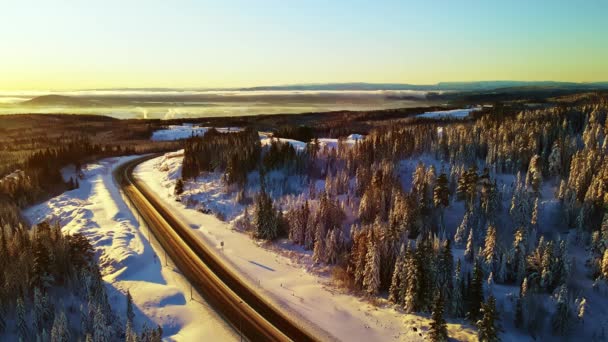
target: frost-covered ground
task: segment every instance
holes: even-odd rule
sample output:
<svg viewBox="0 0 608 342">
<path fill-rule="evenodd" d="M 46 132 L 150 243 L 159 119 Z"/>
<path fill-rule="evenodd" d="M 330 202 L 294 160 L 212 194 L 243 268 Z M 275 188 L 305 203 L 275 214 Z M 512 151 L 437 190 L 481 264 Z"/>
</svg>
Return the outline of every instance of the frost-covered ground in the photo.
<svg viewBox="0 0 608 342">
<path fill-rule="evenodd" d="M 405 314 L 386 304 L 386 300 L 380 299 L 377 306 L 335 287 L 329 269 L 318 269 L 312 266 L 311 253 L 284 240 L 273 244 L 262 244 L 251 239 L 249 235 L 233 230 L 232 225 L 217 218 L 213 215 L 205 214 L 181 202 L 177 202 L 172 194 L 175 181 L 181 174 L 181 159 L 174 154 L 147 161 L 136 168 L 135 175 L 145 181 L 152 191 L 180 218 L 191 226 L 194 233 L 205 243 L 214 249 L 223 260 L 253 286 L 266 296 L 276 305 L 311 328 L 316 330 L 320 336 L 345 341 L 422 341 L 430 321 L 426 316 Z M 198 201 L 204 201 L 209 205 L 216 203 L 216 209 L 226 213 L 242 211 L 243 207 L 235 203 L 234 196 L 223 192 L 219 175 L 210 175 L 199 177 L 196 182 L 185 182 L 185 193 L 194 192 Z M 462 341 L 476 340 L 475 332 L 470 326 L 449 320 L 450 337 Z"/>
<path fill-rule="evenodd" d="M 165 339 L 179 341 L 201 341 L 236 340 L 238 337 L 228 325 L 210 309 L 198 294 L 194 293 L 194 300 L 190 301 L 190 285 L 170 261 L 166 262 L 164 253 L 154 239 L 150 244 L 148 230 L 139 223 L 137 216 L 125 202 L 112 178 L 112 171 L 120 164 L 134 157 L 107 158 L 83 167 L 83 178 L 79 180 L 80 188 L 66 192 L 45 202 L 27 209 L 24 214 L 33 224 L 45 220 L 58 220 L 62 226 L 65 233 L 82 233 L 87 237 L 97 252 L 111 303 L 115 311 L 125 318 L 125 295 L 128 289 L 132 295 L 136 310 L 135 327 L 162 325 Z M 73 170 L 66 168 L 63 173 L 66 178 L 73 176 Z"/>
</svg>

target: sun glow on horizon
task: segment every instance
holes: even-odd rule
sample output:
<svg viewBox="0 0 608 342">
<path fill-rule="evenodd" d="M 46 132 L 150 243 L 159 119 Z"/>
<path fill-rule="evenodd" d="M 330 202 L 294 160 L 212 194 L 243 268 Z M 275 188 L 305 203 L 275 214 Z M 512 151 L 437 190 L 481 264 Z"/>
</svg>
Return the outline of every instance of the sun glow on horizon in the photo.
<svg viewBox="0 0 608 342">
<path fill-rule="evenodd" d="M 352 82 L 434 84 L 438 82 L 496 80 L 596 82 L 608 80 L 608 45 L 604 42 L 608 33 L 608 23 L 603 16 L 608 10 L 608 3 L 599 1 L 576 3 L 568 1 L 518 1 L 503 3 L 483 1 L 453 2 L 436 0 L 425 3 L 410 1 L 337 1 L 329 3 L 317 0 L 300 3 L 269 1 L 254 4 L 246 1 L 128 1 L 113 0 L 102 2 L 26 1 L 3 6 L 4 19 L 0 23 L 0 40 L 3 52 L 0 67 L 0 90 L 61 90 L 115 88 L 220 88 L 307 83 L 337 83 Z"/>
</svg>

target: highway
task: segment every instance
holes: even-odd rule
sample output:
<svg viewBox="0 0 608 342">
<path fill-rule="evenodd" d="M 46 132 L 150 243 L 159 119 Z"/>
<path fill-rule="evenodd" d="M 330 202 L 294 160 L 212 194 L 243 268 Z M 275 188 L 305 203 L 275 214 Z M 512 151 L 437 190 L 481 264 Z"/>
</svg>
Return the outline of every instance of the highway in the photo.
<svg viewBox="0 0 608 342">
<path fill-rule="evenodd" d="M 271 304 L 245 283 L 233 272 L 191 232 L 189 227 L 176 218 L 141 181 L 133 177 L 133 170 L 137 165 L 159 155 L 149 155 L 129 161 L 115 170 L 114 176 L 117 183 L 176 266 L 212 307 L 230 323 L 237 332 L 242 333 L 247 340 L 254 341 L 315 341 L 319 340 Z"/>
</svg>

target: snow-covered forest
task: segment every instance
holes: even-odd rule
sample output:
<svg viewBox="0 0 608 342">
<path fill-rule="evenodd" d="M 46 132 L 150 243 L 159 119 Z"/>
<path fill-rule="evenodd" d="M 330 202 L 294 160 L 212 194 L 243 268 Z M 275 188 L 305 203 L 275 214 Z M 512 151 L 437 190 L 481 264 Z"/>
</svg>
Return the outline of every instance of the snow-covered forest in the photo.
<svg viewBox="0 0 608 342">
<path fill-rule="evenodd" d="M 226 133 L 214 131 L 186 140 L 181 175 L 177 173 L 174 191 L 178 199 L 193 207 L 232 222 L 235 228 L 261 240 L 284 241 L 310 252 L 317 268 L 330 268 L 337 287 L 371 300 L 386 300 L 404 313 L 431 314 L 430 339 L 438 341 L 446 340 L 446 321 L 469 322 L 477 328 L 480 341 L 521 338 L 563 339 L 574 334 L 596 340 L 605 339 L 608 262 L 608 138 L 607 106 L 604 98 L 595 102 L 516 111 L 500 106 L 477 112 L 474 120 L 425 120 L 376 128 L 361 139 L 313 139 L 302 143 L 279 136 L 260 139 L 254 130 Z"/>
</svg>

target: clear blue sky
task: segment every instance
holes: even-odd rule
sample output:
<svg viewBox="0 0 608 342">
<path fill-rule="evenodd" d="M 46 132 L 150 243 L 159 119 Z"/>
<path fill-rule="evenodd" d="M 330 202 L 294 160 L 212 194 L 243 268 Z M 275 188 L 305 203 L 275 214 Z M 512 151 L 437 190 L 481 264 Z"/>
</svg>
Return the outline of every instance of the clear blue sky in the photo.
<svg viewBox="0 0 608 342">
<path fill-rule="evenodd" d="M 63 89 L 113 87 L 218 87 L 349 81 L 377 82 L 432 83 L 441 81 L 518 80 L 608 81 L 608 1 L 596 0 L 469 1 L 465 0 L 405 1 L 295 1 L 231 1 L 179 0 L 39 1 L 19 0 L 0 3 L 0 89 Z"/>
</svg>

